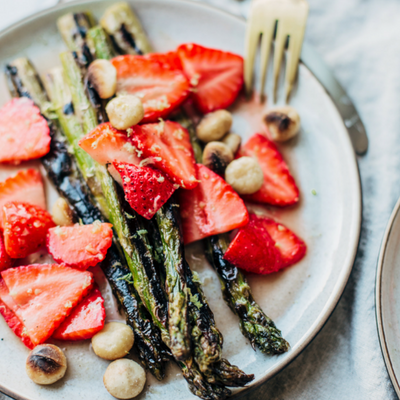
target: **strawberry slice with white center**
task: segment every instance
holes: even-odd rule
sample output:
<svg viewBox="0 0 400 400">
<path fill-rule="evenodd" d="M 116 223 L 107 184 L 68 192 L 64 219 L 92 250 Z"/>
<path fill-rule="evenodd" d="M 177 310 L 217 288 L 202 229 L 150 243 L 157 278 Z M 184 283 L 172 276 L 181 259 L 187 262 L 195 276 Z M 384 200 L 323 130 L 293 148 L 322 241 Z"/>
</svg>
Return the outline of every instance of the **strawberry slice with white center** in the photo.
<svg viewBox="0 0 400 400">
<path fill-rule="evenodd" d="M 132 130 L 122 131 L 116 129 L 108 122 L 99 125 L 92 131 L 79 140 L 79 146 L 89 154 L 94 160 L 103 165 L 110 164 L 108 168 L 114 179 L 121 183 L 119 175 L 112 164 L 112 162 L 116 160 L 132 164 L 139 164 L 141 160 L 140 157 L 143 153 L 135 148 L 128 136 Z"/>
<path fill-rule="evenodd" d="M 78 270 L 61 265 L 35 264 L 6 270 L 1 275 L 9 292 L 5 295 L 0 293 L 1 300 L 12 310 L 24 326 L 27 334 L 34 345 L 42 344 L 52 335 L 54 331 L 91 289 L 93 285 L 93 276 L 91 272 Z M 8 294 L 15 304 L 10 304 L 7 300 Z"/>
<path fill-rule="evenodd" d="M 227 232 L 247 224 L 249 219 L 248 212 L 242 200 L 229 184 L 225 182 L 223 178 L 213 172 L 203 165 L 197 164 L 200 182 L 196 188 L 190 191 L 182 189 L 179 193 L 180 210 L 182 219 L 183 234 L 185 245 L 212 235 Z"/>
<path fill-rule="evenodd" d="M 142 160 L 141 165 L 151 164 L 166 174 L 172 182 L 186 189 L 192 189 L 196 187 L 198 183 L 197 178 L 197 172 L 192 145 L 188 131 L 179 124 L 171 121 L 161 121 L 160 123 L 148 124 L 132 127 L 133 132 L 131 138 L 132 142 L 143 154 L 148 159 Z"/>
<path fill-rule="evenodd" d="M 22 161 L 40 158 L 48 153 L 50 149 L 50 131 L 46 120 L 41 116 L 39 108 L 34 105 L 33 101 L 25 97 L 13 99 L 4 105 L 0 110 L 0 162 L 11 162 L 17 164 Z"/>
<path fill-rule="evenodd" d="M 114 166 L 121 176 L 126 199 L 132 208 L 139 214 L 150 220 L 154 215 L 166 202 L 171 196 L 175 190 L 174 185 L 160 172 L 148 167 L 142 167 L 130 164 L 118 162 L 114 162 Z"/>
<path fill-rule="evenodd" d="M 243 84 L 243 57 L 229 52 L 208 48 L 192 43 L 188 43 L 178 47 L 177 52 L 182 64 L 184 73 L 185 73 L 194 89 L 192 96 L 196 107 L 204 114 L 218 109 L 222 109 L 226 108 L 232 104 L 238 95 Z"/>
<path fill-rule="evenodd" d="M 243 147 L 241 151 L 241 155 L 254 157 L 258 160 L 264 175 L 264 183 L 260 190 L 250 195 L 241 196 L 246 200 L 259 203 L 265 203 L 277 206 L 285 206 L 292 205 L 298 202 L 299 198 L 299 190 L 293 177 L 290 172 L 288 167 L 279 151 L 274 143 L 261 134 L 255 134 L 250 139 Z"/>
<path fill-rule="evenodd" d="M 119 56 L 111 60 L 117 71 L 117 94 L 132 94 L 138 96 L 142 101 L 145 113 L 142 123 L 150 122 L 154 122 L 161 118 L 165 118 L 187 98 L 190 86 L 186 77 L 181 71 L 165 68 L 160 62 L 140 56 L 130 55 Z"/>
<path fill-rule="evenodd" d="M 0 211 L 6 203 L 12 201 L 17 201 L 24 202 L 29 201 L 29 203 L 40 207 L 46 210 L 46 205 L 43 182 L 41 175 L 36 169 L 21 170 L 15 175 L 8 178 L 4 181 L 0 183 Z M 2 212 L 0 212 L 0 224 L 2 227 Z"/>
</svg>

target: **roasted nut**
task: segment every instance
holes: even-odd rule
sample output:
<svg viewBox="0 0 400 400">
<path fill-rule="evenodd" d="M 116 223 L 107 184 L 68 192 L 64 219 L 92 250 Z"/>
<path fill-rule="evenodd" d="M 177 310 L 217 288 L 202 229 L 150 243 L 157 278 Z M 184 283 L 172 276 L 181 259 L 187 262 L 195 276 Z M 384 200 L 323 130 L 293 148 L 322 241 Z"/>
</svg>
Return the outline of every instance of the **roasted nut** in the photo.
<svg viewBox="0 0 400 400">
<path fill-rule="evenodd" d="M 128 325 L 117 322 L 112 322 L 105 324 L 104 328 L 92 338 L 92 346 L 96 355 L 104 359 L 111 360 L 115 360 L 123 357 L 128 354 L 134 343 L 134 335 L 132 330 Z"/>
<path fill-rule="evenodd" d="M 73 225 L 73 221 L 72 212 L 66 200 L 64 200 L 66 199 L 59 197 L 55 203 L 52 208 L 52 218 L 56 225 L 63 226 L 68 226 Z"/>
<path fill-rule="evenodd" d="M 196 133 L 198 138 L 204 142 L 208 143 L 208 142 L 220 140 L 230 129 L 232 125 L 232 117 L 231 113 L 225 110 L 217 110 L 219 111 L 212 112 L 206 115 L 200 122 L 196 129 Z"/>
<path fill-rule="evenodd" d="M 218 174 L 222 175 L 224 173 L 227 166 L 234 158 L 231 150 L 225 144 L 221 142 L 214 141 L 207 144 L 204 149 L 202 163 L 207 167 Z"/>
<path fill-rule="evenodd" d="M 130 399 L 135 397 L 142 392 L 146 381 L 146 375 L 144 369 L 137 363 L 132 360 L 126 359 L 121 359 L 111 363 L 106 370 L 103 379 L 105 387 L 111 395 L 118 399 Z"/>
<path fill-rule="evenodd" d="M 111 125 L 117 129 L 125 130 L 132 126 L 137 124 L 143 119 L 144 115 L 144 109 L 141 100 L 137 96 L 131 95 L 122 95 L 113 99 L 107 104 L 106 109 L 107 114 L 110 121 Z"/>
<path fill-rule="evenodd" d="M 282 142 L 286 141 L 295 136 L 298 132 L 300 128 L 300 117 L 296 110 L 292 107 L 288 106 L 282 106 L 274 109 L 268 112 L 265 117 L 265 122 L 271 134 L 273 140 L 278 142 Z"/>
<path fill-rule="evenodd" d="M 233 133 L 229 133 L 222 138 L 222 142 L 228 146 L 234 155 L 239 149 L 241 144 L 241 137 L 237 134 Z"/>
<path fill-rule="evenodd" d="M 231 162 L 228 166 L 225 172 L 225 179 L 227 183 L 231 185 L 236 192 L 243 195 L 257 192 L 263 185 L 264 178 L 262 170 L 256 159 L 249 157 L 241 157 Z"/>
<path fill-rule="evenodd" d="M 67 360 L 62 350 L 54 345 L 46 344 L 36 346 L 29 354 L 26 363 L 26 372 L 30 379 L 34 382 L 41 385 L 49 385 L 54 383 L 61 379 L 65 374 L 67 367 Z"/>
<path fill-rule="evenodd" d="M 97 59 L 90 64 L 88 68 L 87 77 L 89 81 L 98 94 L 101 99 L 107 99 L 111 97 L 115 94 L 117 86 L 117 71 L 110 61 L 103 59 Z"/>
</svg>

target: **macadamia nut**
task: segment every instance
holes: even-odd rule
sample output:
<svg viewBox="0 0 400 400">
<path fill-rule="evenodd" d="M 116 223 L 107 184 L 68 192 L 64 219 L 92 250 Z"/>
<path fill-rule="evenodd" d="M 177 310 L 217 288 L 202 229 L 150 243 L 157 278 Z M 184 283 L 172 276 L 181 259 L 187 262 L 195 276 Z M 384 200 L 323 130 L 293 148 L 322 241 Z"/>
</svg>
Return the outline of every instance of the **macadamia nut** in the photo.
<svg viewBox="0 0 400 400">
<path fill-rule="evenodd" d="M 229 133 L 223 137 L 222 142 L 228 146 L 234 155 L 239 149 L 241 144 L 241 137 L 237 134 L 233 133 Z"/>
<path fill-rule="evenodd" d="M 92 346 L 96 355 L 104 359 L 111 360 L 115 360 L 123 357 L 128 354 L 134 343 L 134 335 L 132 330 L 128 325 L 117 322 L 112 322 L 105 324 L 104 328 L 92 338 Z"/>
<path fill-rule="evenodd" d="M 300 126 L 300 117 L 296 110 L 292 107 L 288 106 L 284 106 L 282 107 L 278 107 L 268 112 L 265 117 L 265 121 L 269 131 L 270 131 L 273 140 L 279 142 L 283 142 L 288 140 L 293 137 L 299 132 Z"/>
<path fill-rule="evenodd" d="M 104 375 L 103 380 L 106 389 L 111 395 L 118 399 L 130 399 L 135 397 L 141 393 L 144 387 L 146 380 L 146 375 L 144 369 L 137 363 L 128 359 L 121 359 L 111 363 L 108 367 Z"/>
<path fill-rule="evenodd" d="M 240 194 L 252 194 L 258 191 L 263 185 L 264 178 L 262 170 L 257 160 L 251 157 L 242 157 L 231 162 L 228 166 L 225 173 L 225 179 L 227 183 L 231 185 L 236 192 Z"/>
<path fill-rule="evenodd" d="M 67 360 L 62 350 L 55 345 L 47 344 L 43 344 L 35 347 L 29 354 L 26 363 L 26 372 L 30 379 L 34 382 L 41 385 L 49 385 L 54 383 L 63 378 L 67 369 Z"/>
<path fill-rule="evenodd" d="M 213 141 L 217 141 L 221 139 L 230 129 L 232 125 L 232 117 L 231 113 L 225 110 L 217 110 L 206 115 L 200 122 L 196 129 L 196 133 L 198 138 L 202 141 L 206 143 Z"/>
<path fill-rule="evenodd" d="M 117 86 L 117 70 L 110 61 L 103 59 L 96 59 L 90 64 L 88 68 L 87 77 L 89 81 L 98 94 L 101 99 L 107 99 L 111 97 L 115 94 Z"/>
<path fill-rule="evenodd" d="M 205 147 L 203 153 L 203 164 L 210 169 L 218 174 L 222 175 L 224 172 L 227 166 L 234 158 L 231 150 L 225 144 L 221 142 L 214 141 L 208 143 Z"/>
<path fill-rule="evenodd" d="M 73 225 L 72 211 L 71 210 L 66 200 L 64 200 L 66 199 L 59 197 L 55 203 L 52 208 L 52 218 L 56 225 L 63 226 L 68 226 Z"/>
<path fill-rule="evenodd" d="M 111 124 L 115 128 L 121 130 L 125 130 L 132 126 L 137 124 L 143 119 L 144 115 L 144 109 L 141 100 L 137 96 L 131 95 L 122 95 L 113 99 L 107 104 L 106 109 L 107 114 Z"/>
</svg>

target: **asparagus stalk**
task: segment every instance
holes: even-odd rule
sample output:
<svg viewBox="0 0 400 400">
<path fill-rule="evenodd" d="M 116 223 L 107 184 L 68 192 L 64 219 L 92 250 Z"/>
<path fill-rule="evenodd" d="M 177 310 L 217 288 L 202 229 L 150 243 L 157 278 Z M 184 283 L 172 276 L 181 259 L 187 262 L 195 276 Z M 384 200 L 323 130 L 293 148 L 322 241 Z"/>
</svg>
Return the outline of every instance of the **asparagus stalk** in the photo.
<svg viewBox="0 0 400 400">
<path fill-rule="evenodd" d="M 195 394 L 202 398 L 207 399 L 222 399 L 229 395 L 230 391 L 226 388 L 215 385 L 211 385 L 205 381 L 202 375 L 198 369 L 192 358 L 190 358 L 184 362 L 178 362 L 178 365 L 181 367 L 183 374 L 189 385 L 190 390 Z M 101 49 L 101 46 L 97 47 Z M 161 237 L 160 242 L 161 244 Z"/>
<path fill-rule="evenodd" d="M 184 258 L 184 254 L 177 242 L 182 236 L 179 228 L 180 222 L 178 212 L 169 212 L 169 218 L 165 218 L 165 208 L 173 203 L 169 203 L 157 213 L 157 219 L 161 236 L 165 233 L 166 240 L 163 241 L 167 263 L 173 264 L 173 260 L 181 268 L 183 263 L 185 267 L 187 283 L 191 299 L 197 299 L 197 301 L 189 301 L 189 314 L 192 325 L 192 337 L 196 361 L 202 373 L 207 377 L 208 381 L 213 383 L 217 382 L 231 386 L 243 386 L 255 377 L 246 375 L 235 366 L 231 366 L 227 360 L 221 358 L 223 338 L 221 334 L 216 327 L 213 315 L 202 290 L 199 282 L 194 282 L 192 273 Z M 106 13 L 107 18 L 103 18 L 102 25 L 110 33 L 119 32 L 119 37 L 125 37 L 125 52 L 135 55 L 136 47 L 126 51 L 126 46 L 134 41 L 134 34 L 130 40 L 126 40 L 127 34 L 124 25 L 136 26 L 136 31 L 140 31 L 141 35 L 145 34 L 140 24 L 126 3 L 121 3 L 108 9 Z M 196 135 L 194 127 L 190 119 L 181 111 L 177 119 L 189 132 L 197 163 L 202 161 L 202 149 Z M 150 52 L 151 47 L 143 48 L 143 52 Z M 159 236 L 153 233 L 152 237 L 157 240 Z M 123 54 L 122 49 L 117 47 L 117 51 Z M 175 238 L 175 243 L 166 243 L 174 240 L 170 238 Z"/>
<path fill-rule="evenodd" d="M 252 296 L 250 288 L 243 274 L 233 265 L 223 259 L 223 256 L 229 244 L 228 238 L 224 235 L 218 235 L 206 239 L 206 255 L 210 263 L 217 272 L 219 276 L 224 299 L 233 312 L 240 318 L 240 325 L 242 332 L 250 341 L 254 349 L 256 345 L 263 352 L 267 354 L 280 354 L 286 352 L 289 347 L 289 343 L 281 336 L 281 331 L 277 329 L 273 321 L 263 312 L 261 308 L 255 301 Z"/>
<path fill-rule="evenodd" d="M 36 103 L 47 120 L 52 133 L 52 138 L 50 152 L 41 160 L 47 171 L 49 177 L 60 194 L 67 199 L 75 215 L 75 220 L 79 219 L 85 224 L 89 224 L 97 220 L 104 220 L 100 210 L 92 204 L 88 188 L 79 173 L 73 159 L 68 152 L 61 133 L 54 121 L 48 118 L 53 117 L 49 101 L 40 79 L 31 63 L 26 58 L 21 58 L 6 67 L 6 74 L 12 96 L 17 97 L 24 96 L 30 98 Z M 141 361 L 158 379 L 162 379 L 164 375 L 164 363 L 169 353 L 161 341 L 159 332 L 152 324 L 146 311 L 132 285 L 127 280 L 121 279 L 129 274 L 129 270 L 124 264 L 120 255 L 119 247 L 114 243 L 108 252 L 105 260 L 102 264 L 102 268 L 109 281 L 114 293 L 119 300 L 125 312 L 128 324 L 133 328 L 135 336 L 135 344 L 138 349 Z M 66 115 L 69 119 L 71 115 L 69 111 Z M 56 113 L 62 116 L 64 111 Z M 69 127 L 76 126 L 69 122 Z"/>
<path fill-rule="evenodd" d="M 110 37 L 115 49 L 121 54 L 137 54 L 141 55 L 152 51 L 152 48 L 143 29 L 139 20 L 133 12 L 128 4 L 124 2 L 120 2 L 115 4 L 107 9 L 100 21 L 101 26 L 103 27 Z"/>
</svg>

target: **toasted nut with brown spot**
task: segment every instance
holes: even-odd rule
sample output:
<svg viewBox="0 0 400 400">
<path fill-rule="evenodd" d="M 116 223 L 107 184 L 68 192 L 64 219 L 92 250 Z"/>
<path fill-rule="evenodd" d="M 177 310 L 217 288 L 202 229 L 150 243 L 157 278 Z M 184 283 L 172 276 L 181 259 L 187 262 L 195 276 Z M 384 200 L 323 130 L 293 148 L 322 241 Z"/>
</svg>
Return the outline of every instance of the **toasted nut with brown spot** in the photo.
<svg viewBox="0 0 400 400">
<path fill-rule="evenodd" d="M 102 330 L 92 337 L 92 348 L 96 355 L 104 359 L 111 360 L 115 360 L 124 357 L 128 354 L 134 343 L 134 335 L 131 327 L 125 324 L 117 322 L 111 322 L 106 324 Z"/>
<path fill-rule="evenodd" d="M 26 363 L 26 371 L 30 379 L 34 382 L 41 385 L 49 385 L 54 383 L 61 379 L 64 376 L 67 369 L 67 360 L 62 350 L 55 345 L 47 344 L 42 344 L 34 348 L 29 354 Z"/>
<path fill-rule="evenodd" d="M 228 146 L 234 155 L 239 150 L 241 143 L 241 137 L 237 134 L 233 133 L 229 133 L 222 138 L 222 142 Z"/>
<path fill-rule="evenodd" d="M 131 95 L 122 95 L 113 99 L 107 104 L 106 109 L 107 114 L 111 124 L 115 128 L 121 130 L 125 130 L 132 126 L 137 124 L 143 119 L 144 115 L 144 109 L 141 100 L 137 96 Z"/>
<path fill-rule="evenodd" d="M 288 140 L 293 137 L 299 132 L 300 126 L 300 117 L 296 110 L 292 107 L 288 106 L 284 106 L 282 107 L 278 107 L 268 112 L 265 117 L 265 122 L 271 134 L 273 140 L 279 142 L 283 142 Z"/>
<path fill-rule="evenodd" d="M 212 112 L 203 117 L 196 129 L 196 133 L 198 138 L 202 141 L 206 143 L 213 141 L 217 141 L 221 139 L 230 129 L 232 125 L 232 117 L 231 113 L 225 110 L 219 110 Z"/>
<path fill-rule="evenodd" d="M 225 170 L 228 165 L 234 159 L 233 154 L 231 150 L 225 144 L 221 142 L 214 141 L 208 143 L 205 147 L 203 152 L 203 156 L 202 163 L 207 167 L 213 171 L 220 175 L 224 174 Z"/>
<path fill-rule="evenodd" d="M 130 399 L 135 397 L 141 393 L 144 387 L 146 380 L 146 375 L 144 369 L 137 363 L 132 360 L 126 359 L 121 359 L 111 363 L 106 370 L 103 379 L 105 387 L 111 395 L 118 399 Z"/>
<path fill-rule="evenodd" d="M 89 81 L 98 94 L 101 99 L 107 99 L 111 97 L 116 93 L 117 83 L 117 71 L 110 61 L 103 59 L 97 59 L 90 64 L 88 68 L 87 77 Z"/>
<path fill-rule="evenodd" d="M 73 221 L 72 212 L 66 200 L 64 200 L 66 199 L 59 197 L 55 203 L 52 208 L 52 218 L 56 225 L 63 226 L 68 226 L 73 225 Z"/>
<path fill-rule="evenodd" d="M 251 157 L 241 157 L 231 162 L 228 166 L 225 172 L 225 179 L 227 183 L 231 185 L 236 192 L 243 195 L 256 193 L 262 186 L 264 179 L 263 172 L 257 160 Z"/>
</svg>

